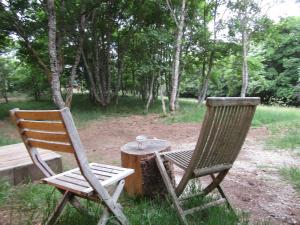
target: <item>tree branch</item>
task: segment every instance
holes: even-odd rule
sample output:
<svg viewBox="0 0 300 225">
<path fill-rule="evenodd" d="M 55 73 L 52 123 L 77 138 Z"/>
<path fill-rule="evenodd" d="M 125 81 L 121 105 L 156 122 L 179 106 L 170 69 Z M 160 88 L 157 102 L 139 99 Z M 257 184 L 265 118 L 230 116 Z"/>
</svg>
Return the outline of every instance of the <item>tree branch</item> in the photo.
<svg viewBox="0 0 300 225">
<path fill-rule="evenodd" d="M 39 53 L 32 47 L 32 43 L 29 40 L 26 34 L 22 24 L 19 20 L 15 13 L 11 10 L 14 13 L 12 14 L 6 13 L 7 15 L 8 16 L 4 18 L 7 20 L 9 20 L 9 19 L 13 21 L 13 25 L 15 29 L 15 33 L 25 42 L 26 47 L 32 55 L 37 61 L 37 62 L 40 67 L 45 73 L 49 81 L 51 80 L 51 72 L 49 67 L 42 59 L 39 55 Z M 1 2 L 0 1 L 0 5 L 4 12 L 8 12 L 4 9 L 8 6 L 6 6 Z"/>
<path fill-rule="evenodd" d="M 177 18 L 175 12 L 176 11 L 172 9 L 174 8 L 172 8 L 169 0 L 166 0 L 167 5 L 170 11 L 171 16 L 172 16 L 177 27 L 179 27 L 178 19 Z"/>
</svg>

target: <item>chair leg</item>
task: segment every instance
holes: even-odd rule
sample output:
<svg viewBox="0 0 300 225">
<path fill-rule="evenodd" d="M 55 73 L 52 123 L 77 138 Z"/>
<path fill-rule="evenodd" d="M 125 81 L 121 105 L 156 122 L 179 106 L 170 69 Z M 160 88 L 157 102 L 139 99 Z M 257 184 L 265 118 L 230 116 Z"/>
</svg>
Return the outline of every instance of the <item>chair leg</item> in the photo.
<svg viewBox="0 0 300 225">
<path fill-rule="evenodd" d="M 80 202 L 75 196 L 73 197 L 72 197 L 69 201 L 71 205 L 81 213 L 86 214 L 90 214 Z M 65 190 L 57 189 L 63 196 L 66 192 Z"/>
<path fill-rule="evenodd" d="M 63 196 L 59 203 L 57 205 L 55 209 L 50 216 L 45 224 L 46 225 L 51 225 L 55 223 L 55 222 L 62 212 L 67 202 L 70 201 L 70 200 L 73 196 L 74 195 L 67 191 L 66 191 Z"/>
<path fill-rule="evenodd" d="M 218 187 L 217 188 L 220 194 L 226 201 L 228 208 L 231 208 L 229 209 L 233 210 L 233 208 L 229 200 L 223 190 L 220 184 L 216 186 Z M 212 181 L 216 180 L 216 176 L 215 178 L 214 174 L 211 174 L 211 178 L 214 180 Z"/>
<path fill-rule="evenodd" d="M 203 191 L 204 195 L 207 195 L 208 194 L 216 188 L 217 188 L 217 187 L 222 181 L 225 177 L 229 170 L 225 170 L 225 171 L 220 172 L 213 180 Z"/>
<path fill-rule="evenodd" d="M 166 187 L 170 195 L 174 206 L 178 214 L 180 221 L 182 225 L 188 225 L 184 212 L 181 207 L 180 204 L 179 200 L 176 194 L 173 186 L 165 168 L 162 160 L 161 157 L 158 152 L 155 152 L 156 156 L 156 160 L 158 168 L 160 172 Z"/>
<path fill-rule="evenodd" d="M 120 204 L 116 203 L 116 201 L 109 195 L 105 189 L 103 189 L 101 194 L 99 194 L 99 196 L 103 201 L 103 205 L 104 203 L 106 208 L 107 207 L 110 213 L 112 213 L 116 218 L 122 225 L 129 225 L 127 218 L 123 212 L 121 206 L 120 208 Z M 119 189 L 122 190 L 122 188 Z M 103 197 L 104 196 L 106 197 Z"/>
<path fill-rule="evenodd" d="M 117 203 L 118 197 L 119 199 L 121 193 L 122 193 L 125 183 L 124 179 L 123 181 L 122 179 L 118 184 L 112 196 L 113 201 L 116 203 Z M 108 221 L 108 220 L 110 213 L 108 208 L 106 206 L 101 217 L 98 223 L 98 225 L 105 225 Z"/>
</svg>

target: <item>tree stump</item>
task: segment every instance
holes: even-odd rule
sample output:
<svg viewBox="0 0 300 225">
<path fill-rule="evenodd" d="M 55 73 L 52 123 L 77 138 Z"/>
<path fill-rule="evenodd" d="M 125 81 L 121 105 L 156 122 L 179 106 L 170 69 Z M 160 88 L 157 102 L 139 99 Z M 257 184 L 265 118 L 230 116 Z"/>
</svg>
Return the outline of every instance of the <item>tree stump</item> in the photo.
<svg viewBox="0 0 300 225">
<path fill-rule="evenodd" d="M 157 197 L 163 197 L 167 192 L 162 178 L 156 163 L 155 156 L 154 152 L 161 152 L 170 151 L 170 143 L 167 141 L 159 139 L 146 139 L 141 144 L 136 141 L 130 142 L 121 147 L 121 156 L 122 166 L 126 168 L 131 168 L 135 170 L 134 174 L 126 178 L 125 189 L 129 195 L 135 197 L 139 196 L 143 196 L 152 198 Z M 166 162 L 166 166 L 169 176 L 174 184 L 175 180 L 174 175 L 173 168 L 172 164 Z"/>
</svg>

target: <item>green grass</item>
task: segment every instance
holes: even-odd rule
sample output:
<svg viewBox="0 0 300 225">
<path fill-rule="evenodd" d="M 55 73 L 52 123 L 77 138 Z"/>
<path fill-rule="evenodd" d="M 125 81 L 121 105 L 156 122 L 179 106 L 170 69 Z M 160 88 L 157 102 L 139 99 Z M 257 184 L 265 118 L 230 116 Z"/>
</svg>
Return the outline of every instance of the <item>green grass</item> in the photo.
<svg viewBox="0 0 300 225">
<path fill-rule="evenodd" d="M 8 198 L 7 194 L 9 191 L 10 187 L 8 183 L 2 180 L 0 180 L 0 208 L 7 200 L 7 196 Z"/>
<path fill-rule="evenodd" d="M 14 108 L 27 109 L 53 109 L 56 107 L 50 102 L 52 101 L 34 101 L 30 100 L 28 101 L 21 101 L 5 103 L 0 103 L 0 120 L 3 120 L 9 117 L 9 110 Z"/>
<path fill-rule="evenodd" d="M 277 124 L 275 125 L 281 125 L 281 123 L 284 127 L 288 124 L 289 125 L 299 121 L 300 117 L 300 109 L 292 107 L 288 107 L 270 106 L 259 106 L 256 111 L 254 119 L 252 125 L 257 127 L 261 126 Z"/>
<path fill-rule="evenodd" d="M 266 141 L 267 147 L 270 148 L 289 149 L 299 153 L 300 151 L 300 109 L 296 108 L 289 107 L 267 106 L 259 106 L 255 115 L 253 122 L 253 126 L 259 127 L 260 126 L 265 126 L 269 129 L 270 133 L 270 137 Z"/>
<path fill-rule="evenodd" d="M 19 221 L 22 221 L 22 224 L 37 224 L 46 220 L 60 198 L 60 194 L 52 188 L 46 185 L 33 184 L 21 185 L 14 187 L 9 187 L 0 184 L 0 210 L 5 210 L 6 216 L 12 216 L 12 224 L 20 224 Z M 157 199 L 151 200 L 143 198 L 139 198 L 135 199 L 124 196 L 121 199 L 121 203 L 124 208 L 124 212 L 132 225 L 180 225 L 176 212 L 171 206 L 169 200 Z M 236 215 L 224 206 L 213 207 L 188 217 L 188 219 L 191 225 L 199 225 L 203 224 L 214 225 L 220 225 L 249 224 L 246 214 L 238 212 Z M 82 214 L 77 211 L 71 206 L 67 206 L 62 215 L 58 221 L 57 225 L 68 225 L 97 224 L 102 208 L 99 204 L 83 200 L 82 203 L 90 213 L 91 215 Z M 115 219 L 111 217 L 109 225 L 115 224 Z"/>
<path fill-rule="evenodd" d="M 267 106 L 258 106 L 252 123 L 252 127 L 267 127 L 270 132 L 270 136 L 267 138 L 266 143 L 267 148 L 271 149 L 275 148 L 284 149 L 288 149 L 292 150 L 296 152 L 300 152 L 300 109 L 291 107 Z M 179 123 L 200 122 L 203 120 L 204 114 L 206 109 L 204 105 L 197 105 L 195 102 L 183 100 L 180 101 L 180 107 L 175 116 L 169 117 L 165 119 L 167 123 Z"/>
<path fill-rule="evenodd" d="M 107 117 L 124 116 L 132 115 L 133 114 L 140 115 L 144 114 L 144 103 L 141 99 L 134 97 L 120 97 L 118 106 L 113 104 L 105 108 L 100 106 L 93 103 L 89 100 L 87 95 L 74 95 L 72 106 L 71 110 L 75 121 L 77 125 L 81 125 L 89 121 L 90 121 Z M 39 109 L 55 109 L 55 107 L 51 100 L 35 101 L 30 100 L 28 101 L 20 101 L 5 103 L 0 103 L 0 120 L 3 120 L 9 117 L 9 110 L 15 108 L 26 109 L 30 110 Z M 161 113 L 160 105 L 160 101 L 155 101 L 151 106 L 148 113 Z"/>
<path fill-rule="evenodd" d="M 72 109 L 71 109 L 76 125 L 80 127 L 85 125 L 87 122 L 99 119 L 103 119 L 109 117 L 117 117 L 133 115 L 141 115 L 145 114 L 144 111 L 144 103 L 141 99 L 134 97 L 119 97 L 119 105 L 111 105 L 105 108 L 96 105 L 92 103 L 86 98 L 88 96 L 75 96 L 73 103 Z M 160 101 L 155 101 L 149 109 L 149 113 L 161 113 L 160 105 Z"/>
<path fill-rule="evenodd" d="M 89 122 L 100 119 L 104 119 L 110 117 L 116 117 L 134 115 L 144 115 L 144 104 L 142 100 L 138 98 L 132 97 L 119 97 L 119 105 L 111 105 L 105 108 L 101 107 L 90 102 L 87 95 L 75 95 L 73 99 L 73 105 L 71 109 L 73 117 L 75 121 L 77 127 L 87 126 Z M 37 102 L 35 101 L 30 100 L 26 101 L 20 101 L 5 103 L 0 103 L 0 146 L 11 144 L 15 143 L 20 142 L 19 136 L 15 136 L 11 135 L 11 132 L 15 132 L 15 128 L 9 121 L 9 110 L 15 108 L 25 109 L 29 110 L 42 109 L 55 109 L 55 107 L 51 100 L 45 100 Z M 160 102 L 156 100 L 151 106 L 148 113 L 161 113 Z"/>
<path fill-rule="evenodd" d="M 300 194 L 300 168 L 296 167 L 285 167 L 280 169 L 280 173 L 284 178 L 286 180 L 290 183 L 292 184 L 296 191 L 297 190 Z"/>
<path fill-rule="evenodd" d="M 164 120 L 168 123 L 190 123 L 201 122 L 203 119 L 206 109 L 207 108 L 203 105 L 200 105 L 198 104 L 194 101 L 187 100 L 185 99 L 181 99 L 179 102 L 180 106 L 175 115 L 168 117 Z"/>
<path fill-rule="evenodd" d="M 270 136 L 266 141 L 266 145 L 268 148 L 291 149 L 297 152 L 300 152 L 300 109 L 290 107 L 268 106 L 259 106 L 255 114 L 252 124 L 253 127 L 267 127 L 270 132 Z M 119 104 L 117 105 L 111 105 L 105 108 L 96 105 L 90 102 L 87 95 L 75 95 L 71 109 L 75 122 L 78 127 L 82 127 L 95 120 L 108 118 L 109 117 L 116 117 L 134 115 L 144 115 L 144 104 L 141 99 L 133 97 L 120 97 Z M 206 109 L 204 105 L 198 105 L 195 100 L 185 99 L 179 99 L 180 107 L 175 115 L 167 117 L 162 121 L 169 123 L 187 123 L 202 122 Z M 13 108 L 30 109 L 51 109 L 55 108 L 50 100 L 37 102 L 33 101 L 26 101 L 12 102 L 7 104 L 3 103 L 0 104 L 0 122 L 8 117 L 8 111 Z M 0 146 L 12 143 L 14 143 L 19 140 L 8 135 L 10 130 L 6 131 L 6 127 L 4 128 L 0 126 Z M 161 113 L 161 108 L 160 101 L 155 101 L 151 106 L 148 113 Z"/>
<path fill-rule="evenodd" d="M 0 134 L 0 146 L 8 145 L 17 143 L 19 142 L 17 138 L 15 138 L 15 139 L 2 134 L 1 136 Z"/>
</svg>

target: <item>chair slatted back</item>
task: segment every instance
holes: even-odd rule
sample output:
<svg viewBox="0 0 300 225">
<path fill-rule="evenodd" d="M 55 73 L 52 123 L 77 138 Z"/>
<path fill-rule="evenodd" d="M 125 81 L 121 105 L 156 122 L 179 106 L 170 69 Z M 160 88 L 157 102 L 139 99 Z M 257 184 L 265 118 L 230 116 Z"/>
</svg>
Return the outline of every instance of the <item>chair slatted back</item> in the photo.
<svg viewBox="0 0 300 225">
<path fill-rule="evenodd" d="M 212 172 L 218 172 L 230 168 L 237 157 L 243 144 L 249 129 L 257 106 L 260 102 L 260 98 L 219 98 L 215 97 L 213 98 L 208 98 L 206 102 L 207 108 L 206 114 L 203 123 L 197 145 L 193 154 L 190 168 L 198 173 L 202 173 L 202 175 L 208 174 Z"/>
<path fill-rule="evenodd" d="M 91 187 L 98 195 L 98 196 L 108 204 L 110 204 L 111 198 L 109 194 L 93 173 L 89 165 L 88 159 L 76 128 L 69 108 L 66 107 L 60 110 L 45 110 L 41 111 L 29 110 L 24 110 L 14 109 L 10 111 L 11 116 L 18 128 L 20 134 L 33 162 L 43 173 L 47 178 L 56 175 L 47 164 L 41 158 L 36 148 L 42 148 L 62 152 L 73 153 L 82 174 Z"/>
<path fill-rule="evenodd" d="M 15 109 L 10 112 L 16 124 L 19 129 L 20 134 L 24 142 L 31 148 L 40 148 L 55 151 L 61 152 L 74 153 L 74 149 L 70 139 L 62 117 L 61 110 L 45 110 L 41 111 L 35 110 L 23 110 Z"/>
</svg>

